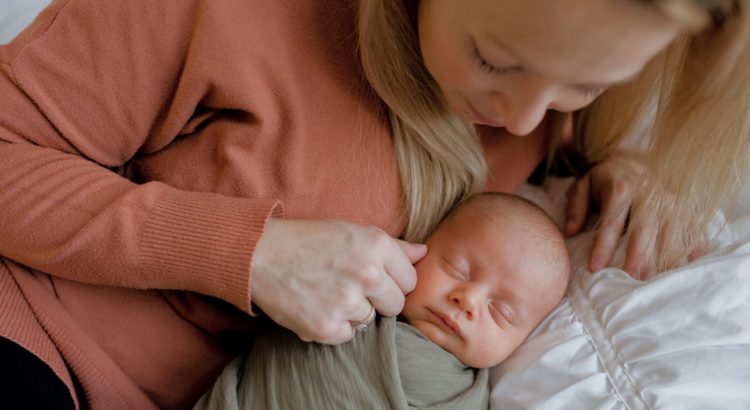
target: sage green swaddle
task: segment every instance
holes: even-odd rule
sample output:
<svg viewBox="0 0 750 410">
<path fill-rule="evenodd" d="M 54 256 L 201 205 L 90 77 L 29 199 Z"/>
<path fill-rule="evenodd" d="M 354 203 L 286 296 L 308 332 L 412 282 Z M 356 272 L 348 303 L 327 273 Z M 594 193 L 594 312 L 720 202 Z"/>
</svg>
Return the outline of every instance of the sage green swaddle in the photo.
<svg viewBox="0 0 750 410">
<path fill-rule="evenodd" d="M 279 328 L 261 334 L 248 355 L 237 358 L 227 366 L 215 384 L 196 405 L 195 409 L 385 409 L 434 408 L 457 409 L 487 409 L 489 390 L 487 370 L 469 369 L 451 354 L 428 340 L 416 329 L 393 318 L 380 318 L 364 331 L 359 331 L 352 342 L 334 346 L 303 342 L 287 330 Z"/>
</svg>

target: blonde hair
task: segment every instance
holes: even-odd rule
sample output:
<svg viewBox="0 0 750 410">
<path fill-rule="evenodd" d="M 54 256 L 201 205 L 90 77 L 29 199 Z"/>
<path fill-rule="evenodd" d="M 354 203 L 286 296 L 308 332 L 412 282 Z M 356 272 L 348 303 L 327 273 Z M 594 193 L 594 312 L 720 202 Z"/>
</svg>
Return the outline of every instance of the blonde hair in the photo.
<svg viewBox="0 0 750 410">
<path fill-rule="evenodd" d="M 664 222 L 657 239 L 658 265 L 660 271 L 675 265 L 702 239 L 702 232 L 716 210 L 730 200 L 745 180 L 750 159 L 750 146 L 747 142 L 750 117 L 750 55 L 748 49 L 748 9 L 737 0 L 640 0 L 686 26 L 686 33 L 650 62 L 636 81 L 609 90 L 582 112 L 577 119 L 576 132 L 582 152 L 590 161 L 599 161 L 621 148 L 623 141 L 649 113 L 649 107 L 655 107 L 655 119 L 645 134 L 650 161 L 635 204 L 630 227 L 644 226 L 650 218 Z M 483 189 L 486 166 L 479 141 L 473 127 L 450 112 L 438 86 L 427 71 L 421 59 L 416 23 L 419 0 L 362 0 L 359 6 L 358 32 L 361 62 L 367 79 L 387 106 L 403 185 L 407 222 L 404 239 L 422 242 L 454 204 Z M 556 146 L 560 117 L 551 112 L 553 127 L 550 150 Z"/>
<path fill-rule="evenodd" d="M 444 101 L 440 89 L 422 63 L 415 23 L 418 1 L 392 0 L 365 0 L 360 2 L 358 27 L 361 64 L 370 83 L 387 106 L 403 186 L 407 223 L 403 237 L 408 240 L 422 242 L 454 204 L 483 189 L 487 169 L 479 140 L 472 126 L 454 115 Z"/>
<path fill-rule="evenodd" d="M 577 137 L 585 156 L 592 161 L 599 161 L 619 149 L 623 139 L 631 135 L 643 119 L 653 115 L 653 121 L 642 136 L 647 156 L 647 167 L 631 216 L 630 227 L 643 227 L 656 221 L 661 223 L 656 241 L 657 270 L 669 269 L 682 262 L 689 253 L 703 242 L 705 229 L 718 208 L 734 203 L 748 177 L 750 164 L 750 19 L 746 4 L 730 0 L 641 0 L 658 8 L 661 12 L 685 25 L 687 31 L 649 64 L 634 82 L 611 89 L 581 112 L 577 126 Z"/>
</svg>

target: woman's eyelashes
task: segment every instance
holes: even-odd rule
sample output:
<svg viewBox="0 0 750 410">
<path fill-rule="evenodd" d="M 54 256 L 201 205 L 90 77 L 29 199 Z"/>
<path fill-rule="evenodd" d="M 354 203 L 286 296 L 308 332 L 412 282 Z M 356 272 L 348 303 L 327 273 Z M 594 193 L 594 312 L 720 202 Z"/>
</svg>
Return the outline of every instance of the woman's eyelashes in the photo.
<svg viewBox="0 0 750 410">
<path fill-rule="evenodd" d="M 519 65 L 515 65 L 507 67 L 497 67 L 487 61 L 482 55 L 476 43 L 472 38 L 471 43 L 471 54 L 481 72 L 495 76 L 524 71 L 523 67 Z M 584 99 L 592 99 L 597 97 L 605 91 L 607 87 L 598 87 L 583 85 L 577 85 L 573 87 Z"/>
<path fill-rule="evenodd" d="M 471 40 L 471 53 L 480 70 L 488 74 L 493 75 L 499 75 L 506 74 L 514 72 L 522 71 L 524 69 L 520 66 L 515 65 L 513 66 L 500 68 L 493 65 L 486 61 L 482 56 L 474 40 Z"/>
</svg>

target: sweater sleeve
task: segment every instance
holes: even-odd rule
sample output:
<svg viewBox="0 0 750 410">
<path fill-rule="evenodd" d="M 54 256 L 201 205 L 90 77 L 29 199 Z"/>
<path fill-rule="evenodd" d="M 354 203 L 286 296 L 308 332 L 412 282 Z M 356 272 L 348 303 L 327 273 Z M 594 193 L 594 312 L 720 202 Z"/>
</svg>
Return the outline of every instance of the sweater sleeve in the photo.
<svg viewBox="0 0 750 410">
<path fill-rule="evenodd" d="M 170 143 L 194 113 L 188 100 L 200 92 L 200 86 L 184 81 L 184 63 L 190 48 L 190 32 L 202 2 L 178 0 L 153 1 L 141 0 L 119 1 L 55 0 L 15 41 L 0 49 L 0 254 L 38 270 L 69 279 L 94 284 L 144 289 L 155 288 L 193 291 L 223 299 L 246 311 L 250 309 L 250 268 L 253 251 L 269 216 L 280 216 L 281 208 L 278 200 L 234 198 L 217 194 L 182 191 L 159 182 L 137 184 L 120 175 L 130 159 L 144 151 L 152 152 Z"/>
</svg>

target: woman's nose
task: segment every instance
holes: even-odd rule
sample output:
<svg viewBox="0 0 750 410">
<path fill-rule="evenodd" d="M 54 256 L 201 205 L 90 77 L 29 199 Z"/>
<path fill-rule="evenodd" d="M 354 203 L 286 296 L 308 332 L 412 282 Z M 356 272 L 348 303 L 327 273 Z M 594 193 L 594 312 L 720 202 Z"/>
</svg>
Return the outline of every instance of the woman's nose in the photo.
<svg viewBox="0 0 750 410">
<path fill-rule="evenodd" d="M 528 135 L 540 124 L 552 102 L 552 92 L 551 88 L 543 84 L 535 84 L 528 82 L 524 82 L 519 84 L 511 89 L 493 93 L 492 98 L 493 106 L 498 117 L 504 122 L 506 130 L 512 134 L 519 136 Z"/>
</svg>

